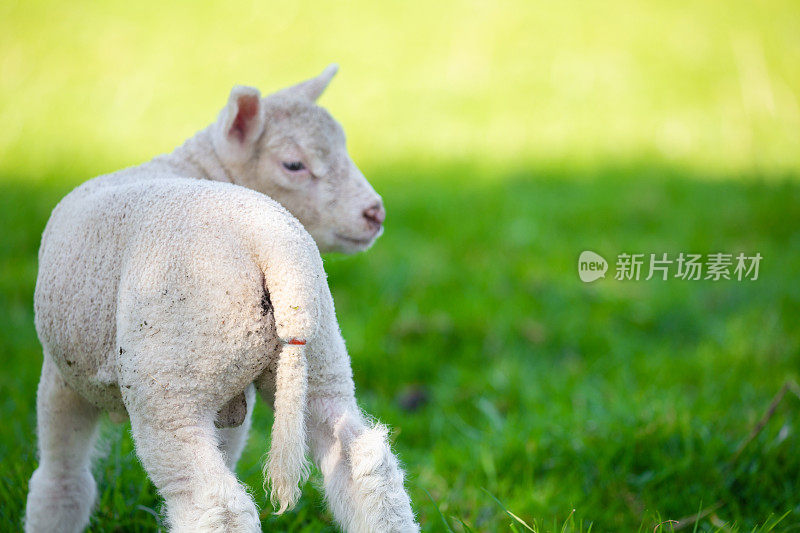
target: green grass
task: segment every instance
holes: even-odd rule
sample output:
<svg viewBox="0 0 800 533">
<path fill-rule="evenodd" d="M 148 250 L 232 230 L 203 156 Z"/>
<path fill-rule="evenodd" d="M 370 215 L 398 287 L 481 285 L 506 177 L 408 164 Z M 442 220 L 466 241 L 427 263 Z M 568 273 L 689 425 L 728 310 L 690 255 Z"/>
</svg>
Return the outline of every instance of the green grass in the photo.
<svg viewBox="0 0 800 533">
<path fill-rule="evenodd" d="M 411 495 L 427 531 L 462 530 L 461 521 L 474 531 L 507 530 L 513 522 L 494 498 L 518 516 L 545 531 L 593 525 L 593 531 L 648 529 L 658 521 L 681 518 L 721 500 L 714 519 L 746 529 L 788 512 L 780 525 L 800 524 L 800 433 L 800 399 L 787 396 L 765 429 L 733 465 L 731 457 L 786 379 L 796 379 L 800 362 L 800 286 L 795 279 L 800 269 L 800 185 L 795 179 L 705 179 L 665 165 L 598 169 L 575 178 L 552 169 L 522 168 L 498 182 L 463 183 L 464 167 L 373 169 L 372 173 L 390 209 L 386 234 L 369 253 L 353 258 L 325 258 L 339 318 L 352 358 L 361 405 L 395 429 L 396 447 L 408 470 Z M 0 529 L 14 529 L 23 511 L 27 480 L 34 467 L 34 396 L 41 356 L 32 326 L 31 303 L 38 235 L 50 208 L 67 187 L 13 186 L 2 196 L 2 227 L 16 228 L 2 253 L 0 316 L 6 325 L 0 333 L 5 348 L 0 459 Z M 588 247 L 610 257 L 621 251 L 760 251 L 765 258 L 758 282 L 600 281 L 587 286 L 576 279 L 577 254 Z M 109 425 L 97 470 L 102 495 L 93 523 L 97 531 L 130 526 L 154 527 L 159 504 L 133 453 L 127 426 Z M 270 412 L 259 404 L 253 433 L 238 471 L 265 510 L 259 463 L 267 448 Z M 330 528 L 330 518 L 312 482 L 297 510 L 277 519 L 265 512 L 265 528 Z M 403 397 L 421 390 L 429 401 L 413 412 L 403 409 Z M 428 185 L 423 196 L 404 179 L 411 170 Z"/>
<path fill-rule="evenodd" d="M 424 2 L 268 3 L 248 2 L 10 1 L 0 3 L 0 403 L 0 531 L 19 530 L 29 477 L 36 465 L 34 402 L 42 355 L 33 329 L 32 300 L 39 237 L 52 207 L 71 188 L 89 177 L 148 159 L 172 148 L 215 117 L 233 83 L 252 83 L 267 92 L 315 73 L 334 60 L 342 69 L 321 102 L 343 123 L 353 157 L 387 201 L 387 233 L 367 255 L 324 258 L 363 407 L 394 428 L 395 447 L 407 467 L 410 494 L 425 531 L 670 531 L 673 521 L 712 508 L 686 530 L 786 531 L 800 528 L 800 399 L 788 394 L 765 427 L 734 461 L 734 455 L 782 385 L 800 374 L 800 11 L 793 0 L 673 1 L 612 0 Z M 757 282 L 578 281 L 576 259 L 587 248 L 612 259 L 621 252 L 760 252 L 764 258 Z M 157 529 L 160 502 L 134 455 L 128 426 L 105 423 L 96 470 L 100 493 L 92 531 Z M 251 438 L 237 473 L 253 488 L 267 530 L 335 530 L 313 479 L 296 509 L 279 518 L 271 515 L 261 487 L 260 462 L 269 445 L 270 410 L 259 404 Z"/>
</svg>

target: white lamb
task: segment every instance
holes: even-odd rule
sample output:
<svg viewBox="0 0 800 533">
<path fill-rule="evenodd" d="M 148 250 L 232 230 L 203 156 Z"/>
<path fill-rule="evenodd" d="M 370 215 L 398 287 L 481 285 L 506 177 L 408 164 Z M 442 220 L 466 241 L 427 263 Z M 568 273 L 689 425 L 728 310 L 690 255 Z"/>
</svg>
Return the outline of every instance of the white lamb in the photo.
<svg viewBox="0 0 800 533">
<path fill-rule="evenodd" d="M 40 463 L 31 480 L 24 528 L 30 532 L 80 532 L 87 524 L 97 489 L 89 465 L 98 418 L 104 410 L 120 421 L 129 416 L 137 453 L 149 476 L 165 500 L 167 521 L 173 531 L 261 531 L 257 507 L 232 472 L 247 438 L 256 390 L 275 410 L 271 447 L 265 471 L 279 513 L 295 505 L 308 472 L 306 447 L 322 473 L 326 499 L 338 523 L 347 531 L 418 531 L 398 463 L 386 441 L 386 427 L 369 424 L 356 405 L 350 362 L 339 328 L 318 249 L 352 252 L 368 248 L 381 233 L 384 213 L 380 198 L 348 157 L 342 129 L 325 110 L 313 104 L 337 70 L 332 66 L 315 78 L 262 99 L 255 88 L 235 87 L 218 121 L 169 154 L 142 165 L 90 180 L 66 196 L 54 210 L 42 237 L 35 299 L 36 327 L 45 353 L 37 403 Z"/>
</svg>

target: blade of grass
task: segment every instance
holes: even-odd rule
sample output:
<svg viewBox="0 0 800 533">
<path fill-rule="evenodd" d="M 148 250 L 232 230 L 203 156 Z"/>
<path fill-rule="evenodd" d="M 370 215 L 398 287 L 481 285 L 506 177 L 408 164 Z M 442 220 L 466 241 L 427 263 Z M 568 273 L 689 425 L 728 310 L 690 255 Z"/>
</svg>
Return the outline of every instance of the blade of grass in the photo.
<svg viewBox="0 0 800 533">
<path fill-rule="evenodd" d="M 570 521 L 575 512 L 575 509 L 573 508 L 564 522 L 561 529 L 561 533 L 565 533 L 566 531 L 567 525 Z"/>
<path fill-rule="evenodd" d="M 509 516 L 518 522 L 530 531 L 536 533 L 535 529 L 530 526 L 522 519 L 516 515 L 506 508 L 502 502 L 498 499 L 485 488 L 482 487 L 482 490 L 488 494 Z"/>
<path fill-rule="evenodd" d="M 782 401 L 786 393 L 790 391 L 800 399 L 800 387 L 792 380 L 788 380 L 774 397 L 763 416 L 753 428 L 748 436 L 739 446 L 730 461 L 728 466 L 733 466 L 748 445 L 754 440 L 767 424 L 775 413 L 778 407 Z"/>
<path fill-rule="evenodd" d="M 431 501 L 436 509 L 440 517 L 442 522 L 449 533 L 455 533 L 450 526 L 448 522 L 434 499 L 427 489 L 423 488 L 423 490 Z"/>
<path fill-rule="evenodd" d="M 457 517 L 453 516 L 450 517 L 454 519 L 459 521 L 457 522 L 460 522 L 466 533 L 472 533 L 473 531 L 471 527 L 463 520 Z"/>
</svg>

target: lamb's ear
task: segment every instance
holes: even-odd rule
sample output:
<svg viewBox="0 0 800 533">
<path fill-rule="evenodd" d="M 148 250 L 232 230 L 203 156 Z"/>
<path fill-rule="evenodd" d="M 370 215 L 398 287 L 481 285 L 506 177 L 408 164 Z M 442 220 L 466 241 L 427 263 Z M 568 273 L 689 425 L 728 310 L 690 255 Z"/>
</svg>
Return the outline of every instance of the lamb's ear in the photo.
<svg viewBox="0 0 800 533">
<path fill-rule="evenodd" d="M 278 95 L 284 95 L 297 97 L 308 100 L 313 102 L 317 100 L 329 84 L 331 80 L 338 70 L 338 64 L 331 64 L 322 71 L 318 76 L 281 90 L 276 93 Z"/>
<path fill-rule="evenodd" d="M 262 111 L 260 93 L 256 88 L 241 86 L 235 86 L 231 91 L 227 105 L 223 110 L 219 120 L 218 138 L 225 144 L 240 149 L 248 149 L 260 136 L 264 126 L 264 115 Z"/>
</svg>

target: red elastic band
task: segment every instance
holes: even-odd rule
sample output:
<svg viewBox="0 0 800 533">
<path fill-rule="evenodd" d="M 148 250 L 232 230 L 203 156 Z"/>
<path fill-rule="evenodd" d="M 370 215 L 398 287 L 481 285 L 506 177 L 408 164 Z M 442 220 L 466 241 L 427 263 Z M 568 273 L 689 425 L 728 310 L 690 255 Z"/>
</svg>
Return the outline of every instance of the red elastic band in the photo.
<svg viewBox="0 0 800 533">
<path fill-rule="evenodd" d="M 306 340 L 303 340 L 294 338 L 290 340 L 289 339 L 288 344 L 293 345 L 304 345 L 306 344 Z"/>
</svg>

